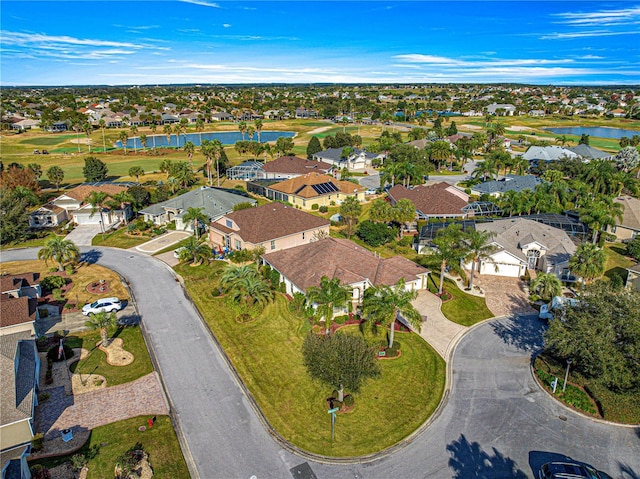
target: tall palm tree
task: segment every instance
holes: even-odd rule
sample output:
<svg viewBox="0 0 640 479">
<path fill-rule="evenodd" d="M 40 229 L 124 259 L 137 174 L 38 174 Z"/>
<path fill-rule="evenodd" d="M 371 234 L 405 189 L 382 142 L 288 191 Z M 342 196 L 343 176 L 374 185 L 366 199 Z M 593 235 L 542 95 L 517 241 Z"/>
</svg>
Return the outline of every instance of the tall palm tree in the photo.
<svg viewBox="0 0 640 479">
<path fill-rule="evenodd" d="M 546 273 L 541 271 L 537 273 L 537 277 L 530 282 L 530 291 L 539 295 L 543 300 L 550 301 L 553 297 L 562 295 L 562 284 L 559 278 L 554 273 Z"/>
<path fill-rule="evenodd" d="M 606 257 L 604 251 L 596 245 L 588 242 L 583 242 L 578 247 L 575 254 L 570 258 L 569 263 L 570 270 L 574 273 L 583 278 L 583 284 L 589 282 L 603 274 L 605 265 Z"/>
<path fill-rule="evenodd" d="M 58 264 L 58 271 L 64 271 L 64 263 L 68 261 L 74 262 L 78 260 L 80 256 L 80 252 L 76 246 L 72 241 L 64 239 L 60 237 L 54 236 L 46 241 L 44 245 L 38 253 L 38 258 L 45 261 L 46 264 L 50 258 Z"/>
<path fill-rule="evenodd" d="M 152 136 L 153 142 L 153 148 L 155 151 L 156 147 L 156 139 L 157 125 L 153 119 L 152 118 L 152 122 L 150 126 L 150 129 L 153 134 Z"/>
<path fill-rule="evenodd" d="M 263 127 L 263 123 L 261 119 L 256 119 L 255 121 L 254 119 L 254 124 L 256 132 L 257 132 L 258 142 L 259 144 L 261 141 L 261 132 Z"/>
<path fill-rule="evenodd" d="M 96 330 L 99 329 L 100 331 L 102 341 L 101 344 L 104 348 L 108 346 L 108 328 L 116 327 L 117 323 L 117 317 L 115 313 L 108 313 L 103 311 L 98 313 L 92 314 L 89 320 L 85 322 L 85 326 L 86 326 L 92 330 Z"/>
<path fill-rule="evenodd" d="M 220 277 L 220 285 L 224 292 L 228 294 L 231 301 L 237 304 L 243 304 L 249 307 L 256 305 L 264 308 L 273 298 L 273 293 L 267 281 L 258 271 L 255 264 L 236 266 L 229 264 L 223 271 Z"/>
<path fill-rule="evenodd" d="M 467 244 L 467 253 L 464 259 L 471 262 L 471 271 L 468 289 L 472 291 L 474 277 L 476 266 L 479 262 L 489 259 L 492 254 L 498 250 L 497 246 L 491 242 L 496 233 L 488 231 L 480 231 L 474 229 L 465 234 L 465 240 Z"/>
<path fill-rule="evenodd" d="M 85 199 L 91 206 L 91 212 L 90 217 L 93 217 L 96 212 L 100 212 L 101 224 L 101 229 L 104 234 L 104 229 L 103 204 L 108 196 L 105 192 L 97 191 L 92 191 Z"/>
<path fill-rule="evenodd" d="M 125 156 L 127 153 L 127 144 L 128 136 L 127 132 L 123 130 L 119 134 L 119 139 L 121 142 L 123 146 Z"/>
<path fill-rule="evenodd" d="M 103 152 L 107 152 L 106 151 L 105 132 L 104 132 L 106 125 L 106 124 L 105 120 L 101 118 L 99 121 L 99 126 L 102 131 L 103 143 Z"/>
<path fill-rule="evenodd" d="M 202 131 L 203 131 L 205 127 L 205 123 L 203 119 L 199 117 L 196 121 L 195 129 L 197 133 L 198 131 L 199 137 L 199 142 L 201 145 L 202 141 Z"/>
<path fill-rule="evenodd" d="M 444 275 L 448 265 L 457 267 L 462 259 L 466 256 L 467 248 L 464 242 L 464 235 L 460 225 L 456 224 L 450 224 L 445 228 L 438 231 L 436 237 L 432 240 L 437 249 L 436 256 L 441 262 L 439 293 L 441 295 L 443 291 Z"/>
<path fill-rule="evenodd" d="M 254 140 L 253 139 L 253 136 L 255 132 L 255 128 L 252 126 L 247 126 L 246 132 L 247 130 L 247 135 L 250 141 Z"/>
<path fill-rule="evenodd" d="M 170 145 L 170 141 L 173 129 L 172 128 L 170 124 L 165 124 L 163 128 L 163 131 L 167 139 L 167 147 L 171 146 Z"/>
<path fill-rule="evenodd" d="M 142 146 L 143 150 L 147 149 L 146 148 L 147 142 L 147 136 L 146 134 L 142 134 L 139 136 L 139 140 Z"/>
<path fill-rule="evenodd" d="M 187 141 L 184 146 L 184 150 L 187 154 L 189 162 L 191 167 L 193 166 L 193 155 L 195 150 L 195 146 L 191 141 Z"/>
<path fill-rule="evenodd" d="M 579 214 L 579 219 L 589 227 L 593 231 L 592 239 L 592 243 L 596 243 L 600 232 L 605 230 L 607 226 L 615 226 L 616 219 L 621 220 L 624 212 L 624 207 L 619 203 L 602 199 L 602 200 L 592 202 L 583 207 L 578 210 Z"/>
<path fill-rule="evenodd" d="M 113 202 L 116 204 L 123 213 L 123 217 L 125 225 L 127 224 L 127 220 L 126 203 L 130 203 L 134 201 L 133 197 L 126 191 L 122 191 L 112 195 Z"/>
<path fill-rule="evenodd" d="M 241 134 L 242 140 L 244 140 L 244 135 L 247 130 L 247 125 L 245 121 L 240 121 L 238 124 L 238 128 Z"/>
<path fill-rule="evenodd" d="M 130 131 L 132 136 L 135 137 L 138 133 L 138 128 L 136 125 L 132 124 L 130 127 Z M 134 154 L 137 154 L 137 144 L 134 137 L 133 146 L 134 144 Z"/>
<path fill-rule="evenodd" d="M 90 155 L 91 151 L 91 134 L 93 131 L 93 126 L 88 122 L 87 122 L 83 124 L 83 131 L 85 134 L 87 138 L 88 152 Z"/>
<path fill-rule="evenodd" d="M 326 276 L 322 276 L 319 286 L 312 286 L 307 289 L 306 294 L 308 302 L 316 305 L 316 310 L 320 319 L 324 319 L 325 323 L 325 330 L 328 335 L 334 314 L 335 308 L 346 307 L 352 295 L 351 289 L 347 286 L 341 285 L 339 278 L 330 279 Z"/>
<path fill-rule="evenodd" d="M 188 207 L 182 218 L 183 223 L 193 222 L 194 233 L 197 239 L 199 236 L 199 223 L 203 223 L 206 225 L 209 220 L 209 218 L 206 214 L 202 212 L 203 208 Z"/>
<path fill-rule="evenodd" d="M 447 141 L 441 140 L 437 140 L 431 144 L 429 151 L 429 155 L 432 160 L 436 163 L 436 167 L 438 171 L 440 171 L 441 163 L 446 163 L 449 159 L 451 155 L 451 149 L 450 145 Z"/>
<path fill-rule="evenodd" d="M 179 254 L 180 260 L 184 261 L 191 260 L 191 265 L 208 259 L 211 255 L 211 250 L 208 245 L 204 242 L 204 238 L 197 239 L 193 237 L 189 237 L 183 245 Z"/>
<path fill-rule="evenodd" d="M 394 340 L 394 327 L 396 319 L 400 315 L 409 322 L 409 324 L 419 332 L 421 328 L 422 318 L 419 312 L 415 308 L 411 302 L 418 297 L 418 291 L 414 290 L 407 290 L 405 287 L 405 281 L 403 277 L 396 285 L 391 286 L 382 285 L 378 287 L 374 286 L 365 290 L 363 297 L 362 309 L 366 319 L 375 330 L 377 323 L 385 327 L 390 326 L 389 340 L 388 347 L 392 349 Z"/>
<path fill-rule="evenodd" d="M 176 148 L 180 148 L 179 138 L 181 133 L 182 133 L 183 129 L 182 125 L 180 123 L 176 123 L 174 126 L 173 131 L 176 137 Z"/>
</svg>

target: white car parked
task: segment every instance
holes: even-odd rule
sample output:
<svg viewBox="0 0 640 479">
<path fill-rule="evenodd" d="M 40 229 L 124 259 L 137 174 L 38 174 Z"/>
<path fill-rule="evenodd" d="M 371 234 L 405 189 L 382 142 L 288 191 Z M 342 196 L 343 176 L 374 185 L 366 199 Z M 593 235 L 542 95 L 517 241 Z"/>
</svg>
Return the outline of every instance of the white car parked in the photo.
<svg viewBox="0 0 640 479">
<path fill-rule="evenodd" d="M 103 312 L 107 312 L 109 313 L 119 311 L 122 309 L 122 305 L 120 301 L 117 297 L 112 297 L 106 298 L 99 299 L 94 302 L 90 304 L 86 304 L 82 309 L 82 314 L 86 316 L 92 314 Z"/>
<path fill-rule="evenodd" d="M 554 319 L 554 312 L 562 309 L 568 306 L 572 307 L 578 305 L 578 300 L 573 298 L 569 298 L 562 296 L 555 296 L 550 303 L 542 305 L 539 312 L 539 319 L 547 320 L 548 321 Z"/>
</svg>

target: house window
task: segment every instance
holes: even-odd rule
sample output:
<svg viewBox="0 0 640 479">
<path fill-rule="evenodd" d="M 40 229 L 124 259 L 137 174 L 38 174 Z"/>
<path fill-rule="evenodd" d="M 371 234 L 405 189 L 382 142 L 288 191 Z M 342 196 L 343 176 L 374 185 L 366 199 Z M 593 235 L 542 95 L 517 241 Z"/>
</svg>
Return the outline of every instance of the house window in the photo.
<svg viewBox="0 0 640 479">
<path fill-rule="evenodd" d="M 534 270 L 536 269 L 540 255 L 540 251 L 538 250 L 532 249 L 534 250 L 528 250 L 527 254 L 528 264 L 528 268 Z"/>
<path fill-rule="evenodd" d="M 240 240 L 235 240 L 235 246 L 236 250 L 241 250 L 242 248 L 242 244 Z"/>
<path fill-rule="evenodd" d="M 276 248 L 275 240 L 272 240 L 270 244 L 270 249 L 273 250 Z"/>
<path fill-rule="evenodd" d="M 232 221 L 228 219 L 226 221 L 226 227 L 231 228 L 232 228 Z"/>
</svg>

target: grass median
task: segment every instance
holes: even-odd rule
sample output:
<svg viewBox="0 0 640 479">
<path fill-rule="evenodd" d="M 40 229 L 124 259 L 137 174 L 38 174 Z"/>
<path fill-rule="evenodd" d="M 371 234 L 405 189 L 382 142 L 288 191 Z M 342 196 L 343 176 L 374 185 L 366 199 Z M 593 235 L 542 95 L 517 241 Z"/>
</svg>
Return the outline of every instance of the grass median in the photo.
<svg viewBox="0 0 640 479">
<path fill-rule="evenodd" d="M 451 299 L 442 302 L 441 310 L 445 317 L 451 321 L 464 326 L 470 326 L 486 319 L 493 317 L 493 313 L 487 308 L 485 298 L 468 294 L 459 289 L 455 283 L 446 277 L 445 282 L 444 291 L 451 295 Z M 435 294 L 438 292 L 439 284 L 439 277 L 434 273 L 429 276 L 429 290 Z"/>
<path fill-rule="evenodd" d="M 198 267 L 178 265 L 175 270 L 184 277 L 187 288 L 210 327 L 268 420 L 275 430 L 287 440 L 306 451 L 336 457 L 360 456 L 373 453 L 389 447 L 411 434 L 429 418 L 439 403 L 444 389 L 445 377 L 445 363 L 433 349 L 420 337 L 412 333 L 398 333 L 396 338 L 402 345 L 402 354 L 398 359 L 380 361 L 381 375 L 379 379 L 367 381 L 356 396 L 356 408 L 348 414 L 339 414 L 336 421 L 335 440 L 331 441 L 331 425 L 325 398 L 330 397 L 332 388 L 312 380 L 303 365 L 302 344 L 309 328 L 305 321 L 293 315 L 288 311 L 286 298 L 278 293 L 275 301 L 255 320 L 249 323 L 239 323 L 225 306 L 223 297 L 213 297 L 212 293 L 217 287 L 217 277 L 224 264 L 216 262 Z"/>
</svg>

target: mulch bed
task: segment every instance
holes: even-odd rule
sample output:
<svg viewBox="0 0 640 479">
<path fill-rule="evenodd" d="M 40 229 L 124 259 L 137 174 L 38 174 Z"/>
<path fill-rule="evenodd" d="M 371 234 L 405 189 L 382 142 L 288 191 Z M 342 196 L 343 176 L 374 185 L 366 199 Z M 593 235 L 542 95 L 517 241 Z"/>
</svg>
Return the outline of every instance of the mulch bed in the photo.
<svg viewBox="0 0 640 479">
<path fill-rule="evenodd" d="M 95 294 L 107 294 L 110 290 L 109 281 L 103 280 L 104 281 L 91 283 L 87 285 L 86 289 L 88 293 Z"/>
</svg>

